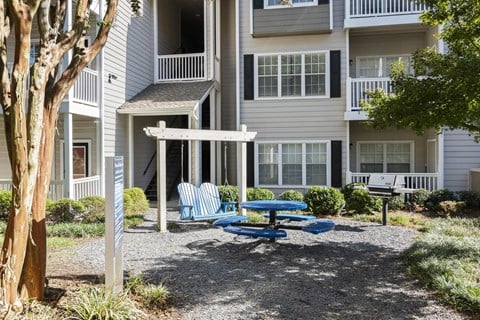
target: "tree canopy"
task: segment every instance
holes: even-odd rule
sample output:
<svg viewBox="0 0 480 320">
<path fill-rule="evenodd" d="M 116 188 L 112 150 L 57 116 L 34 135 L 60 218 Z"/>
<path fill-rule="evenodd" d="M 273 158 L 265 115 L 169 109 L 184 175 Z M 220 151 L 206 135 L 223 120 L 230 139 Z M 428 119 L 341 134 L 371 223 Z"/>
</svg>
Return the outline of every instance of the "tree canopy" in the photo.
<svg viewBox="0 0 480 320">
<path fill-rule="evenodd" d="M 446 127 L 453 129 L 464 129 L 476 135 L 480 134 L 480 2 L 476 0 L 421 0 L 429 6 L 429 10 L 422 14 L 422 20 L 425 24 L 439 27 L 438 37 L 444 44 L 443 53 L 440 46 L 430 47 L 416 52 L 412 57 L 415 74 L 408 74 L 403 66 L 397 63 L 392 69 L 392 84 L 395 93 L 390 95 L 380 90 L 369 93 L 369 101 L 363 105 L 373 127 L 380 128 L 391 126 L 399 128 L 410 128 L 421 134 L 431 128 L 439 129 Z"/>
</svg>

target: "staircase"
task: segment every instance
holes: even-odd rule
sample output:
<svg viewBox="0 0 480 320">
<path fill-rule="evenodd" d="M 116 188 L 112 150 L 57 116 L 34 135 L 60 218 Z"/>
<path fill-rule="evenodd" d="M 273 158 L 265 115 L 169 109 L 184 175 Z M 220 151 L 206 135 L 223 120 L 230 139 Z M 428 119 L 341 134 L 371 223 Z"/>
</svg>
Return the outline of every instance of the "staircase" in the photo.
<svg viewBox="0 0 480 320">
<path fill-rule="evenodd" d="M 166 179 L 167 201 L 177 194 L 176 186 L 180 183 L 181 177 L 181 172 L 179 164 L 180 164 L 181 158 L 180 151 L 181 153 L 181 142 L 176 140 L 171 140 L 167 152 L 166 162 L 167 174 Z M 145 191 L 146 196 L 148 200 L 153 201 L 157 201 L 157 173 L 155 173 Z"/>
</svg>

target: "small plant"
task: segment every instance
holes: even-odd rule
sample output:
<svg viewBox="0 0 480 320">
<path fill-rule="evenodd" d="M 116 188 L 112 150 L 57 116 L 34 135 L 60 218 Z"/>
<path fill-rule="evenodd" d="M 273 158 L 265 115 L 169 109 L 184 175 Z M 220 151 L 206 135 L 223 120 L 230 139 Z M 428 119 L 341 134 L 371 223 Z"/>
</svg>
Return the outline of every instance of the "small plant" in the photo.
<svg viewBox="0 0 480 320">
<path fill-rule="evenodd" d="M 124 189 L 124 212 L 125 216 L 144 214 L 149 208 L 149 203 L 142 189 L 134 187 L 135 188 Z"/>
<path fill-rule="evenodd" d="M 476 209 L 476 210 L 480 209 L 480 195 L 478 192 L 472 191 L 460 191 L 457 193 L 459 201 L 463 201 L 465 204 L 465 208 L 468 209 Z"/>
<path fill-rule="evenodd" d="M 419 189 L 414 192 L 413 193 L 411 197 L 411 202 L 416 205 L 419 206 L 423 207 L 425 204 L 425 203 L 430 195 L 430 193 L 428 190 L 424 189 Z"/>
<path fill-rule="evenodd" d="M 279 197 L 279 198 L 283 200 L 300 201 L 300 202 L 303 201 L 304 197 L 304 195 L 300 192 L 296 190 L 289 190 L 282 192 Z"/>
<path fill-rule="evenodd" d="M 0 190 L 0 217 L 7 217 L 9 213 L 11 207 L 12 199 L 12 195 L 11 191 L 7 190 Z"/>
<path fill-rule="evenodd" d="M 465 202 L 457 201 L 441 201 L 439 205 L 440 209 L 439 213 L 443 215 L 448 217 L 460 215 L 463 211 L 465 208 Z"/>
<path fill-rule="evenodd" d="M 239 191 L 238 186 L 228 185 L 219 185 L 218 188 L 221 200 L 224 202 L 228 202 L 230 201 L 234 202 L 238 202 L 239 195 Z"/>
<path fill-rule="evenodd" d="M 388 201 L 388 208 L 392 210 L 403 210 L 407 209 L 407 206 L 404 199 L 404 196 L 397 196 L 390 198 Z"/>
<path fill-rule="evenodd" d="M 330 187 L 312 186 L 306 194 L 305 193 L 304 200 L 308 207 L 309 211 L 316 215 L 335 215 L 339 214 L 345 205 L 344 195 L 338 190 L 334 188 Z"/>
<path fill-rule="evenodd" d="M 345 209 L 348 211 L 353 211 L 354 213 L 365 214 L 372 214 L 382 209 L 382 200 L 374 197 L 370 196 L 367 189 L 354 189 L 350 194 L 346 203 Z"/>
<path fill-rule="evenodd" d="M 137 319 L 145 314 L 137 308 L 132 300 L 123 292 L 115 295 L 103 288 L 89 287 L 89 288 L 80 290 L 78 294 L 71 303 L 66 305 L 66 309 L 72 319 L 84 320 L 97 319 L 122 319 L 127 320 L 132 319 Z"/>
<path fill-rule="evenodd" d="M 247 199 L 248 201 L 257 200 L 274 200 L 275 198 L 275 194 L 271 191 L 267 189 L 263 188 L 247 188 Z"/>
<path fill-rule="evenodd" d="M 427 210 L 433 213 L 437 213 L 442 210 L 440 203 L 444 201 L 456 201 L 457 199 L 454 192 L 450 191 L 447 189 L 439 189 L 441 190 L 436 190 L 430 193 L 424 204 Z"/>
<path fill-rule="evenodd" d="M 148 284 L 143 287 L 140 292 L 140 296 L 142 297 L 143 301 L 147 306 L 152 307 L 159 307 L 161 308 L 166 306 L 170 296 L 170 292 L 167 287 L 162 284 L 156 285 L 152 284 Z"/>
<path fill-rule="evenodd" d="M 140 273 L 141 274 L 129 274 L 129 276 L 125 284 L 125 289 L 130 293 L 135 294 L 141 291 L 141 289 L 145 284 L 144 279 L 144 275 Z"/>
<path fill-rule="evenodd" d="M 71 222 L 75 220 L 79 220 L 84 214 L 85 208 L 81 202 L 75 200 L 69 199 L 61 199 L 56 201 L 49 205 L 48 210 L 46 216 L 47 221 L 52 223 Z"/>
<path fill-rule="evenodd" d="M 83 204 L 85 208 L 85 212 L 82 218 L 82 222 L 86 223 L 103 222 L 105 221 L 105 198 L 98 196 L 90 196 L 78 200 Z"/>
</svg>

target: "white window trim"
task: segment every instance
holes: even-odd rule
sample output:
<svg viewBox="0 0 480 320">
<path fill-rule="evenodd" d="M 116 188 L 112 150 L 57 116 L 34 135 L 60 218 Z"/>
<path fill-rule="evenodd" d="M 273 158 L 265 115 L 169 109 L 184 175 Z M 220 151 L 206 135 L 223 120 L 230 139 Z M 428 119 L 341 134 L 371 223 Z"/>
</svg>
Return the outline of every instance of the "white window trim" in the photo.
<svg viewBox="0 0 480 320">
<path fill-rule="evenodd" d="M 316 99 L 325 99 L 330 98 L 330 55 L 328 50 L 321 50 L 317 51 L 288 52 L 270 53 L 254 54 L 254 100 L 275 100 Z M 302 85 L 301 89 L 302 95 L 298 96 L 281 96 L 281 67 L 278 68 L 277 78 L 278 96 L 274 97 L 258 97 L 258 57 L 263 56 L 277 56 L 278 62 L 280 60 L 282 55 L 295 55 L 297 54 L 302 55 L 302 72 L 301 76 L 302 78 Z M 325 95 L 317 96 L 305 96 L 305 54 L 311 54 L 313 53 L 320 53 L 325 54 Z M 278 66 L 280 66 L 280 61 L 279 63 Z"/>
<path fill-rule="evenodd" d="M 356 164 L 357 172 L 360 172 L 360 144 L 384 144 L 382 145 L 390 144 L 397 144 L 401 143 L 405 144 L 406 143 L 410 144 L 410 173 L 415 173 L 415 163 L 414 161 L 415 157 L 414 153 L 415 147 L 415 142 L 412 140 L 389 140 L 377 141 L 373 141 L 367 140 L 369 141 L 357 141 L 356 146 Z M 386 173 L 386 161 L 387 157 L 386 156 L 387 148 L 384 148 L 383 153 L 383 173 Z"/>
<path fill-rule="evenodd" d="M 91 177 L 92 176 L 91 172 L 92 168 L 91 169 L 92 155 L 92 149 L 91 151 L 92 140 L 90 139 L 74 139 L 72 142 L 72 146 L 76 143 L 83 143 L 88 145 L 88 152 L 87 156 L 88 156 L 87 160 L 88 164 L 87 177 Z M 64 166 L 64 141 L 62 138 L 60 141 L 60 175 L 61 179 L 65 179 Z"/>
<path fill-rule="evenodd" d="M 410 63 L 412 60 L 412 55 L 411 53 L 407 53 L 405 54 L 399 54 L 379 55 L 373 55 L 361 56 L 357 56 L 355 59 L 355 73 L 357 78 L 364 78 L 359 76 L 360 72 L 360 59 L 371 58 L 383 58 L 400 57 L 404 57 L 408 56 L 410 59 Z M 389 76 L 385 75 L 381 76 L 383 77 L 367 77 L 370 78 L 390 78 Z"/>
<path fill-rule="evenodd" d="M 313 0 L 312 2 L 294 3 L 293 4 L 293 0 L 290 1 L 292 1 L 291 5 L 289 4 L 270 5 L 268 4 L 268 0 L 264 0 L 264 9 L 277 9 L 281 8 L 282 9 L 286 8 L 299 7 L 315 6 L 318 5 L 318 0 Z"/>
<path fill-rule="evenodd" d="M 326 187 L 331 187 L 331 140 L 283 140 L 281 141 L 256 141 L 254 144 L 254 166 L 255 170 L 254 183 L 255 187 L 270 188 L 308 188 L 312 186 L 306 184 L 306 144 L 326 144 Z M 282 185 L 282 172 L 281 168 L 282 162 L 282 144 L 302 144 L 302 185 Z M 278 161 L 277 165 L 279 165 L 278 172 L 278 184 L 259 184 L 259 174 L 258 151 L 258 144 L 278 144 Z"/>
</svg>

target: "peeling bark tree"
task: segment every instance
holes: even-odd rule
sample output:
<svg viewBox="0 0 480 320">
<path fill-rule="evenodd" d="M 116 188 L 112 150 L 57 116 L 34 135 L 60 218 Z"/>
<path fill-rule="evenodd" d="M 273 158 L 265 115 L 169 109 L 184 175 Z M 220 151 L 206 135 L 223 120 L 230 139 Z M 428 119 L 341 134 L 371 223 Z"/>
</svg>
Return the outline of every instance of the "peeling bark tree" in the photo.
<svg viewBox="0 0 480 320">
<path fill-rule="evenodd" d="M 89 20 L 89 0 L 77 0 L 71 28 L 65 31 L 65 19 L 67 11 L 67 0 L 0 0 L 0 100 L 3 110 L 6 139 L 12 172 L 12 208 L 10 212 L 2 250 L 0 254 L 0 300 L 8 310 L 21 307 L 21 297 L 27 297 L 31 299 L 42 299 L 45 285 L 46 248 L 45 206 L 50 180 L 50 170 L 52 162 L 55 131 L 60 105 L 78 75 L 94 58 L 105 44 L 117 10 L 118 0 L 108 0 L 105 13 L 100 22 L 96 38 L 88 48 L 84 48 L 84 39 L 87 29 L 91 27 Z M 34 23 L 38 24 L 40 47 L 39 53 L 34 63 L 30 66 L 30 54 L 32 30 Z M 60 72 L 58 68 L 65 54 L 72 53 L 69 65 Z M 14 43 L 14 48 L 9 48 L 9 52 L 14 52 L 14 61 L 7 61 L 7 38 L 10 44 Z"/>
</svg>

